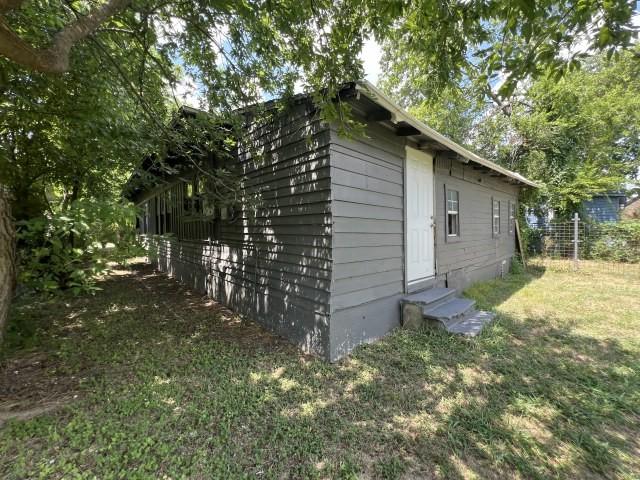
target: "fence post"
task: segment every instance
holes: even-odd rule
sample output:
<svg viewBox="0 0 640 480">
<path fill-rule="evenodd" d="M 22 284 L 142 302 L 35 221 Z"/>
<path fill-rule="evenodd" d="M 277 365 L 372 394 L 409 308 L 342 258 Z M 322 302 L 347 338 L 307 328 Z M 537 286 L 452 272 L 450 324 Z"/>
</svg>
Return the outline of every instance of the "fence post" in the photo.
<svg viewBox="0 0 640 480">
<path fill-rule="evenodd" d="M 573 256 L 576 270 L 578 266 L 578 254 L 579 232 L 579 214 L 576 212 L 573 219 L 574 225 L 574 247 Z"/>
</svg>

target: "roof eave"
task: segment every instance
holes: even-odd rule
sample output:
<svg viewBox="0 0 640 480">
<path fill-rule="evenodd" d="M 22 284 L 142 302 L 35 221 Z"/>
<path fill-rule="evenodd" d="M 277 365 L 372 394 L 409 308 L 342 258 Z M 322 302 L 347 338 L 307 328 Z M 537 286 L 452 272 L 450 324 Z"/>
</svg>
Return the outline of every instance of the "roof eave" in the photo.
<svg viewBox="0 0 640 480">
<path fill-rule="evenodd" d="M 392 114 L 394 122 L 405 122 L 421 132 L 423 135 L 427 136 L 467 159 L 488 168 L 528 186 L 539 188 L 540 185 L 515 172 L 509 170 L 495 163 L 481 157 L 434 130 L 418 120 L 405 111 L 400 107 L 384 93 L 368 81 L 364 80 L 356 84 L 356 89 L 364 94 L 376 103 L 387 110 Z"/>
</svg>

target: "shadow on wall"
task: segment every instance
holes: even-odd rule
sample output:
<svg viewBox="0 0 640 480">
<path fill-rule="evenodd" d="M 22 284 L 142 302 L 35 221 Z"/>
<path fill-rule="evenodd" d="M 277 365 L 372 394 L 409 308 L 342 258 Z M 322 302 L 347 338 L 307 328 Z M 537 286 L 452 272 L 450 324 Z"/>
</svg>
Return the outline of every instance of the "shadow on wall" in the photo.
<svg viewBox="0 0 640 480">
<path fill-rule="evenodd" d="M 309 118 L 305 111 L 294 117 L 284 116 L 262 127 L 257 127 L 248 133 L 247 146 L 240 146 L 239 163 L 244 173 L 242 211 L 236 220 L 221 223 L 219 238 L 194 241 L 157 237 L 149 238 L 149 255 L 154 265 L 199 292 L 203 292 L 239 313 L 255 320 L 300 346 L 305 351 L 325 356 L 328 350 L 331 267 L 331 233 L 328 131 L 316 121 Z"/>
</svg>

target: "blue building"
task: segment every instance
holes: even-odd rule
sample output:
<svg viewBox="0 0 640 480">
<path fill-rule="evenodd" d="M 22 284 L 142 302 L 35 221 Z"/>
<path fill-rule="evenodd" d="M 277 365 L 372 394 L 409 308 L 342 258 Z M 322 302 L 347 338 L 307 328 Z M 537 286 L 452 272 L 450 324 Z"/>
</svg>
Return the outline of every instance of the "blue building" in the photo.
<svg viewBox="0 0 640 480">
<path fill-rule="evenodd" d="M 626 197 L 624 193 L 618 192 L 613 192 L 594 196 L 591 200 L 584 201 L 582 205 L 583 216 L 597 222 L 616 222 L 620 220 L 620 214 L 626 203 Z"/>
</svg>

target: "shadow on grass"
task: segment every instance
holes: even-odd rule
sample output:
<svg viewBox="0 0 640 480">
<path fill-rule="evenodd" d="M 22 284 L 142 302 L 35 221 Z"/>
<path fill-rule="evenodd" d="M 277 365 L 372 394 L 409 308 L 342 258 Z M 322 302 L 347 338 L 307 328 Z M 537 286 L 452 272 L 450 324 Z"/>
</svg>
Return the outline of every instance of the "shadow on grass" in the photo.
<svg viewBox="0 0 640 480">
<path fill-rule="evenodd" d="M 399 331 L 377 343 L 361 347 L 350 357 L 332 366 L 298 353 L 296 349 L 251 323 L 242 322 L 230 312 L 143 266 L 131 266 L 131 272 L 109 278 L 102 285 L 104 291 L 89 299 L 73 299 L 40 315 L 52 317 L 46 332 L 51 341 L 42 344 L 70 374 L 80 376 L 81 400 L 61 413 L 23 422 L 12 422 L 0 432 L 0 470 L 7 477 L 72 475 L 81 471 L 102 477 L 125 472 L 137 476 L 308 478 L 448 478 L 561 477 L 572 478 L 630 476 L 637 465 L 640 389 L 638 353 L 622 347 L 618 342 L 579 335 L 547 318 L 529 317 L 525 320 L 504 316 L 478 339 L 470 341 L 435 331 L 412 333 Z M 498 305 L 537 276 L 529 276 L 489 283 L 485 306 Z"/>
<path fill-rule="evenodd" d="M 503 279 L 498 279 L 477 283 L 465 290 L 464 294 L 476 300 L 479 309 L 494 310 L 499 306 L 533 281 L 542 278 L 546 270 L 542 265 L 529 265 L 527 269 L 521 273 L 508 275 Z"/>
</svg>

